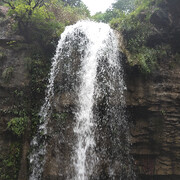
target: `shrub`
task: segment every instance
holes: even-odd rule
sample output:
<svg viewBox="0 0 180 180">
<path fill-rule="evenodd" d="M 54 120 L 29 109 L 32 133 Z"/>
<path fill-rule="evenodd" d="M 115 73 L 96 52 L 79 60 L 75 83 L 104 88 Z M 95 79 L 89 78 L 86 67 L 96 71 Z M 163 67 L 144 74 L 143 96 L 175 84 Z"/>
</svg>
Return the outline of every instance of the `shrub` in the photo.
<svg viewBox="0 0 180 180">
<path fill-rule="evenodd" d="M 0 60 L 3 60 L 6 56 L 3 52 L 0 52 Z"/>
<path fill-rule="evenodd" d="M 124 37 L 124 46 L 125 44 L 124 52 L 127 56 L 128 60 L 129 61 L 131 65 L 138 65 L 143 72 L 145 72 L 149 73 L 156 67 L 158 60 L 163 58 L 171 51 L 171 47 L 165 44 L 158 45 L 154 45 L 153 47 L 148 46 L 147 41 L 152 35 L 156 34 L 156 32 L 154 26 L 150 23 L 150 18 L 153 13 L 153 12 L 157 10 L 157 4 L 161 2 L 161 0 L 156 1 L 154 0 L 148 1 L 150 0 L 136 0 L 136 9 L 130 13 L 128 14 L 124 14 L 124 16 L 120 16 L 119 18 L 115 18 L 110 21 L 112 27 L 113 27 L 122 33 Z"/>
<path fill-rule="evenodd" d="M 11 119 L 8 123 L 8 129 L 10 129 L 15 135 L 20 136 L 23 134 L 24 134 L 24 129 L 25 131 L 28 122 L 28 118 L 26 116 L 24 117 L 18 117 Z"/>
<path fill-rule="evenodd" d="M 5 82 L 9 82 L 13 75 L 13 72 L 14 68 L 13 67 L 9 67 L 5 69 L 2 74 L 2 77 Z"/>
</svg>

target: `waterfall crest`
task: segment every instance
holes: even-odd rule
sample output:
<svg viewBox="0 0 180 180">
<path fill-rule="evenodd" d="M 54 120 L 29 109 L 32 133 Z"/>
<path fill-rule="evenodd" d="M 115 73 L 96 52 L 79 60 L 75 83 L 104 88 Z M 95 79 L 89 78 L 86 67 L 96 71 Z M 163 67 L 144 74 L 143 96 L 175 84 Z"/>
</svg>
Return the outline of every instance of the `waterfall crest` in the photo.
<svg viewBox="0 0 180 180">
<path fill-rule="evenodd" d="M 30 162 L 32 170 L 30 180 L 44 179 L 53 175 L 65 179 L 85 180 L 92 179 L 134 179 L 134 176 L 131 165 L 131 158 L 129 155 L 129 133 L 128 124 L 125 114 L 125 106 L 124 91 L 126 88 L 123 78 L 123 71 L 121 61 L 122 60 L 119 54 L 118 40 L 114 32 L 107 24 L 88 21 L 81 21 L 76 24 L 66 28 L 59 41 L 53 61 L 48 85 L 46 95 L 45 102 L 41 109 L 41 123 L 37 135 L 31 143 L 33 150 L 30 156 Z M 55 161 L 52 163 L 55 168 L 49 167 L 48 163 L 49 153 L 53 148 L 54 146 L 55 156 Z M 54 118 L 56 114 L 59 125 L 55 125 Z M 44 168 L 50 171 L 48 175 L 44 172 Z M 65 155 L 63 148 L 67 151 Z M 58 133 L 54 133 L 57 128 Z M 66 156 L 67 158 L 61 157 Z"/>
</svg>

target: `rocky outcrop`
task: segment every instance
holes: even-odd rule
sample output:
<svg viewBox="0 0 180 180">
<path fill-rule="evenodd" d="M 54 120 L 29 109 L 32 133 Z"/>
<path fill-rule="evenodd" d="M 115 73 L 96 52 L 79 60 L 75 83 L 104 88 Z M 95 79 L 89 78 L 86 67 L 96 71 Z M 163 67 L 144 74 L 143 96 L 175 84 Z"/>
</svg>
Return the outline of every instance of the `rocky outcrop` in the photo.
<svg viewBox="0 0 180 180">
<path fill-rule="evenodd" d="M 131 130 L 132 140 L 132 153 L 134 157 L 137 169 L 137 174 L 143 175 L 144 180 L 146 175 L 150 179 L 156 176 L 159 180 L 162 175 L 162 179 L 176 179 L 175 176 L 180 179 L 180 126 L 179 122 L 180 114 L 180 67 L 178 64 L 175 68 L 171 69 L 162 65 L 162 69 L 158 72 L 149 76 L 144 76 L 136 70 L 129 71 L 127 79 L 127 84 L 128 88 L 127 95 L 127 105 L 132 118 L 130 118 L 133 122 L 133 126 Z"/>
<path fill-rule="evenodd" d="M 161 45 L 163 43 L 167 44 L 166 43 L 172 47 L 173 51 L 173 53 L 176 52 L 180 52 L 180 43 L 179 45 L 180 37 L 180 1 L 176 0 L 170 1 L 172 0 L 165 0 L 160 3 L 157 10 L 152 14 L 150 18 L 150 22 L 154 27 L 154 32 L 147 40 L 147 45 L 151 47 L 153 47 L 157 45 Z"/>
<path fill-rule="evenodd" d="M 9 179 L 16 179 L 17 177 L 18 168 L 20 168 L 19 159 L 20 158 L 21 146 L 22 141 L 15 136 L 10 132 L 8 128 L 8 124 L 12 118 L 17 117 L 17 112 L 15 113 L 20 105 L 24 104 L 24 101 L 21 96 L 23 91 L 27 92 L 27 88 L 29 84 L 29 80 L 27 68 L 26 63 L 24 60 L 27 55 L 27 51 L 14 49 L 17 47 L 17 42 L 24 40 L 19 36 L 12 36 L 12 33 L 10 29 L 11 25 L 11 20 L 6 17 L 7 8 L 3 7 L 0 7 L 0 28 L 1 26 L 0 33 L 0 180 Z"/>
<path fill-rule="evenodd" d="M 0 6 L 0 70 L 0 180 L 15 180 L 13 179 L 26 180 L 28 177 L 28 156 L 31 137 L 33 129 L 35 130 L 39 119 L 37 114 L 38 114 L 40 107 L 44 98 L 44 93 L 47 81 L 46 79 L 50 66 L 50 57 L 47 61 L 45 56 L 49 53 L 43 56 L 43 50 L 36 44 L 27 44 L 22 36 L 15 34 L 11 29 L 12 22 L 13 20 L 6 16 L 7 8 Z M 43 65 L 42 61 L 45 62 Z"/>
<path fill-rule="evenodd" d="M 127 104 L 130 115 L 130 120 L 132 120 L 133 126 L 131 129 L 132 140 L 131 138 L 132 146 L 132 152 L 135 162 L 136 171 L 139 179 L 144 179 L 173 180 L 180 179 L 180 103 L 180 70 L 179 57 L 175 57 L 174 55 L 170 55 L 165 59 L 158 60 L 158 70 L 154 70 L 148 75 L 139 71 L 138 67 L 135 66 L 130 68 L 129 65 L 126 70 L 127 74 Z M 180 34 L 180 1 L 176 0 L 173 1 L 167 0 L 161 3 L 156 11 L 151 15 L 150 20 L 156 32 L 147 39 L 147 45 L 153 47 L 159 44 L 160 45 L 164 43 L 171 46 L 173 54 L 179 53 L 180 47 L 179 48 Z"/>
</svg>

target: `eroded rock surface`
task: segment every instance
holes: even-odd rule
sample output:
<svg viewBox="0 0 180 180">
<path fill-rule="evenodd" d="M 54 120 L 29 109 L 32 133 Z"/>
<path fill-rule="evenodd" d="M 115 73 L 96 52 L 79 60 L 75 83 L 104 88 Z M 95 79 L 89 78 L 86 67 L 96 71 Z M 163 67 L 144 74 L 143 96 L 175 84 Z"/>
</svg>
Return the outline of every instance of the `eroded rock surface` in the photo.
<svg viewBox="0 0 180 180">
<path fill-rule="evenodd" d="M 162 179 L 178 179 L 180 176 L 180 82 L 180 65 L 176 65 L 173 69 L 167 66 L 162 64 L 160 71 L 151 75 L 147 76 L 143 75 L 136 70 L 129 70 L 127 80 L 128 91 L 127 92 L 127 103 L 129 111 L 131 115 L 130 119 L 132 120 L 134 125 L 131 130 L 132 140 L 132 153 L 134 157 L 137 169 L 138 174 L 142 175 L 147 175 L 147 177 L 151 178 L 151 176 L 158 176 L 159 180 L 162 175 Z M 143 176 L 143 180 L 145 176 Z"/>
<path fill-rule="evenodd" d="M 158 61 L 158 68 L 154 70 L 148 75 L 140 72 L 138 67 L 135 66 L 131 68 L 128 65 L 126 69 L 127 75 L 127 104 L 130 116 L 130 118 L 134 125 L 131 129 L 132 154 L 133 154 L 137 171 L 138 178 L 143 179 L 173 180 L 180 179 L 180 82 L 180 69 L 179 58 L 175 56 L 180 52 L 179 42 L 180 40 L 180 1 L 176 0 L 172 1 L 170 0 L 166 0 L 161 2 L 157 10 L 150 16 L 150 22 L 154 28 L 154 33 L 146 41 L 148 46 L 153 47 L 157 45 L 163 45 L 164 43 L 171 46 L 171 56 L 170 54 L 165 58 Z"/>
<path fill-rule="evenodd" d="M 147 40 L 147 45 L 151 47 L 155 47 L 155 45 L 161 45 L 162 43 L 166 43 L 172 47 L 175 53 L 176 52 L 180 52 L 180 43 L 179 45 L 180 37 L 180 1 L 178 0 L 165 0 L 160 3 L 157 10 L 151 15 L 150 20 L 151 23 L 154 27 L 154 32 Z"/>
</svg>

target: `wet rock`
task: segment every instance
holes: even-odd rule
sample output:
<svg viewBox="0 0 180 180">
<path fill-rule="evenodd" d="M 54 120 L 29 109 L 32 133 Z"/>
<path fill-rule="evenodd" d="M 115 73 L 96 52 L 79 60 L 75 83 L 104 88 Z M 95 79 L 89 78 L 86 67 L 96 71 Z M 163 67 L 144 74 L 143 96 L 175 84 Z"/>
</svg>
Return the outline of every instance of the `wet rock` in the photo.
<svg viewBox="0 0 180 180">
<path fill-rule="evenodd" d="M 158 28 L 166 28 L 168 29 L 171 25 L 172 24 L 172 20 L 171 19 L 168 11 L 161 10 L 157 10 L 151 15 L 150 22 Z"/>
<path fill-rule="evenodd" d="M 0 180 L 3 175 L 11 177 L 11 178 L 19 174 L 14 174 L 13 168 L 12 166 L 7 169 L 7 167 L 4 163 L 7 159 L 12 145 L 18 143 L 17 139 L 8 129 L 8 122 L 15 117 L 14 112 L 18 105 L 18 103 L 24 103 L 21 101 L 17 102 L 16 95 L 16 91 L 27 91 L 27 87 L 29 86 L 30 78 L 29 80 L 28 72 L 25 59 L 27 56 L 27 51 L 21 49 L 17 50 L 18 44 L 16 43 L 24 39 L 20 36 L 13 35 L 11 29 L 11 20 L 6 16 L 8 8 L 0 6 L 0 12 L 1 10 L 0 19 L 0 167 L 1 171 L 0 172 L 1 175 Z M 27 155 L 29 148 L 25 148 L 28 147 L 23 145 L 23 151 L 22 156 L 24 160 L 22 164 L 24 170 L 21 174 L 23 178 L 19 179 L 25 180 L 27 175 Z M 11 157 L 15 159 L 17 157 Z M 13 171 L 13 175 L 11 174 Z"/>
<path fill-rule="evenodd" d="M 147 40 L 147 45 L 151 47 L 154 47 L 163 43 L 169 44 L 174 52 L 180 52 L 180 44 L 179 46 L 180 38 L 180 1 L 176 0 L 172 1 L 168 0 L 161 2 L 157 10 L 152 14 L 150 18 L 150 22 L 154 27 L 154 32 Z"/>
<path fill-rule="evenodd" d="M 161 70 L 155 74 L 151 74 L 151 76 L 144 76 L 136 70 L 130 71 L 128 72 L 127 81 L 128 90 L 127 93 L 127 101 L 128 109 L 131 115 L 131 119 L 134 125 L 131 129 L 132 139 L 131 138 L 132 146 L 132 153 L 134 157 L 137 169 L 137 174 L 140 174 L 142 179 L 149 178 L 149 179 L 154 178 L 161 179 L 161 176 L 167 179 L 177 179 L 177 177 L 180 177 L 180 137 L 180 125 L 179 121 L 180 115 L 180 103 L 179 99 L 180 95 L 180 66 L 178 65 L 172 70 L 165 65 L 161 64 Z"/>
<path fill-rule="evenodd" d="M 127 66 L 127 100 L 128 110 L 130 114 L 130 119 L 134 125 L 131 129 L 132 152 L 135 162 L 136 170 L 138 179 L 145 179 L 150 180 L 154 179 L 163 180 L 175 180 L 180 179 L 180 125 L 179 121 L 180 115 L 180 66 L 176 59 L 172 57 L 167 59 L 163 59 L 159 61 L 158 70 L 153 72 L 149 75 L 144 75 L 135 67 L 131 68 Z M 158 10 L 153 13 L 150 20 L 156 31 L 147 39 L 147 45 L 153 48 L 153 47 L 164 43 L 171 46 L 173 53 L 180 53 L 180 1 L 176 0 L 173 1 L 167 0 L 161 3 Z"/>
</svg>

